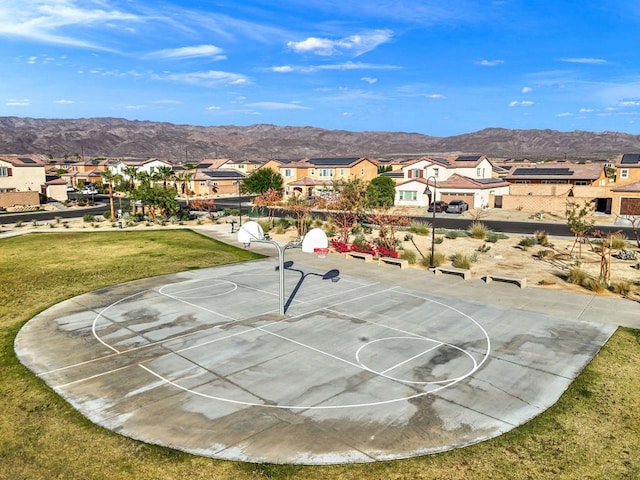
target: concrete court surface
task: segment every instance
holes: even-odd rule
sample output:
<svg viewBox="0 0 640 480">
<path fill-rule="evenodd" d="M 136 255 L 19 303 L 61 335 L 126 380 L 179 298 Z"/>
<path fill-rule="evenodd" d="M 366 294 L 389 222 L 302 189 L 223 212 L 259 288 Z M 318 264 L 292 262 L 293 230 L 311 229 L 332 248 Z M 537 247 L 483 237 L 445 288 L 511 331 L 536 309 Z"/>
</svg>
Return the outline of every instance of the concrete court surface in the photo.
<svg viewBox="0 0 640 480">
<path fill-rule="evenodd" d="M 331 254 L 325 261 L 292 249 L 286 256 L 296 263 L 285 274 L 288 309 L 283 319 L 278 314 L 278 275 L 274 258 L 141 280 L 96 291 L 62 302 L 30 320 L 17 335 L 15 346 L 20 360 L 93 422 L 134 439 L 216 458 L 254 462 L 324 464 L 389 460 L 448 450 L 493 438 L 527 421 L 551 406 L 617 328 L 598 321 L 611 316 L 612 300 L 567 293 L 435 276 L 425 271 L 373 265 Z M 631 325 L 639 319 L 638 304 L 618 300 L 615 304 L 618 323 Z M 320 275 L 331 269 L 340 269 L 340 282 L 324 281 Z"/>
</svg>

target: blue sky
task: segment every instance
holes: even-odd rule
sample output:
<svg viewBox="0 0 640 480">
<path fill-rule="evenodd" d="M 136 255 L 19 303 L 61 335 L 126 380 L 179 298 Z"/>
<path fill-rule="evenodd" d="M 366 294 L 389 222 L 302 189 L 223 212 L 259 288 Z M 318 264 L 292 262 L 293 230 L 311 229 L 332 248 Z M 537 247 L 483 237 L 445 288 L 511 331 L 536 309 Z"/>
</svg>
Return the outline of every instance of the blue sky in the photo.
<svg viewBox="0 0 640 480">
<path fill-rule="evenodd" d="M 3 65 L 0 81 L 0 116 L 48 118 L 115 117 L 196 125 L 247 125 L 263 123 L 337 129 L 417 132 L 437 136 L 463 134 L 489 127 L 603 131 L 640 133 L 640 3 L 636 0 L 362 0 L 167 0 L 0 0 L 0 53 Z"/>
</svg>

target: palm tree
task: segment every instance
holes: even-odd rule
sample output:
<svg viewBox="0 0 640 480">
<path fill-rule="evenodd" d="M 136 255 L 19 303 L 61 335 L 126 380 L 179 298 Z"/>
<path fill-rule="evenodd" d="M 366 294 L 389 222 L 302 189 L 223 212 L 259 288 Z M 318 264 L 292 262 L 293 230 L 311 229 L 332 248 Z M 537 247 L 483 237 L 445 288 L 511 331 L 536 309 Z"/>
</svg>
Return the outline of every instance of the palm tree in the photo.
<svg viewBox="0 0 640 480">
<path fill-rule="evenodd" d="M 185 201 L 187 208 L 189 205 L 189 186 L 191 181 L 195 176 L 195 166 L 192 164 L 184 164 L 185 171 L 177 175 L 179 179 L 182 183 L 185 196 Z"/>
<path fill-rule="evenodd" d="M 115 211 L 113 195 L 113 183 L 119 179 L 119 175 L 114 174 L 111 170 L 107 170 L 100 173 L 105 182 L 107 182 L 108 188 L 110 207 L 110 212 L 112 220 L 116 218 Z"/>
<path fill-rule="evenodd" d="M 166 189 L 167 187 L 167 182 L 171 180 L 174 176 L 173 167 L 166 165 L 162 165 L 157 168 L 154 172 L 154 180 L 163 182 L 163 188 Z"/>
</svg>

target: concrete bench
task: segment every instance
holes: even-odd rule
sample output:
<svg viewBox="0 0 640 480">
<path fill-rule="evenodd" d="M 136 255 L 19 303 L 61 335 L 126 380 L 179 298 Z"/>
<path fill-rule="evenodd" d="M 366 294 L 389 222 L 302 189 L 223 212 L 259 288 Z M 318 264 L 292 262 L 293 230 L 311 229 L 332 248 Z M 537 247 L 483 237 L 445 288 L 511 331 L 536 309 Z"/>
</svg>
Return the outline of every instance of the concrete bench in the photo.
<svg viewBox="0 0 640 480">
<path fill-rule="evenodd" d="M 521 288 L 526 288 L 527 284 L 527 280 L 526 277 L 514 277 L 499 275 L 485 275 L 485 281 L 487 284 L 493 281 L 499 281 L 509 283 L 513 283 L 517 284 Z"/>
<path fill-rule="evenodd" d="M 402 259 L 390 257 L 379 257 L 378 262 L 379 265 L 386 264 L 390 264 L 399 266 L 402 269 L 406 268 L 410 265 L 406 259 Z"/>
<path fill-rule="evenodd" d="M 364 260 L 365 264 L 373 261 L 373 255 L 366 253 L 362 252 L 350 251 L 345 253 L 345 256 L 347 259 L 352 258 L 360 259 Z"/>
<path fill-rule="evenodd" d="M 442 266 L 434 268 L 434 275 L 440 275 L 444 273 L 458 275 L 462 276 L 464 280 L 469 280 L 471 277 L 471 271 L 467 269 L 463 269 L 454 267 L 445 267 Z"/>
</svg>

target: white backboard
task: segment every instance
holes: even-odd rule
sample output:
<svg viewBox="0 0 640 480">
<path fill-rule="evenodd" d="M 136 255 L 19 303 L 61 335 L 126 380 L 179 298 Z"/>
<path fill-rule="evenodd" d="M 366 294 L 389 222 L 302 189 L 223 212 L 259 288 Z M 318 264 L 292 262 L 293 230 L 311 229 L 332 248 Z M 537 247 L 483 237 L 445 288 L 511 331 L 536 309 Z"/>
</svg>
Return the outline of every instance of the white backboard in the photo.
<svg viewBox="0 0 640 480">
<path fill-rule="evenodd" d="M 238 231 L 238 242 L 248 245 L 254 240 L 262 240 L 264 237 L 263 229 L 257 222 L 253 221 L 248 221 L 242 225 Z"/>
<path fill-rule="evenodd" d="M 303 239 L 302 244 L 302 251 L 306 253 L 314 253 L 314 249 L 319 248 L 328 248 L 328 239 L 325 233 L 322 229 L 318 228 L 314 228 L 307 232 Z"/>
</svg>

